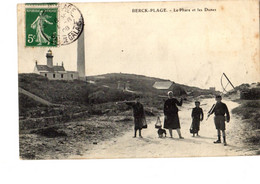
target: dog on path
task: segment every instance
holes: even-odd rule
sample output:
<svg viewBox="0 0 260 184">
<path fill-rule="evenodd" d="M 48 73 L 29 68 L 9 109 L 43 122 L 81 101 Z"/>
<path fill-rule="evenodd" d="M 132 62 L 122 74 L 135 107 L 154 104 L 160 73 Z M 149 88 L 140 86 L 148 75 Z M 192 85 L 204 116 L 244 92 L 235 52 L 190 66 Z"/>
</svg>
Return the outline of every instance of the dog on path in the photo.
<svg viewBox="0 0 260 184">
<path fill-rule="evenodd" d="M 161 128 L 160 129 L 159 128 L 157 132 L 160 139 L 161 138 L 163 137 L 163 133 L 164 134 L 166 138 L 166 130 Z"/>
</svg>

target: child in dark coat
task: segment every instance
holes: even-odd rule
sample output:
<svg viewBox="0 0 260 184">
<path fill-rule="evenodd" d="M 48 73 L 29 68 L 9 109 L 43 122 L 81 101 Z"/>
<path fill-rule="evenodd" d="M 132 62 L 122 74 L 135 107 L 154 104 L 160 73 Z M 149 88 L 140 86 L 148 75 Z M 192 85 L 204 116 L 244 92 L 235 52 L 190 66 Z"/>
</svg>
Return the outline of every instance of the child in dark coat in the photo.
<svg viewBox="0 0 260 184">
<path fill-rule="evenodd" d="M 195 101 L 195 106 L 197 106 L 192 109 L 192 115 L 191 113 L 192 119 L 192 123 L 193 137 L 194 137 L 196 133 L 198 137 L 199 135 L 198 133 L 200 129 L 200 121 L 203 121 L 204 116 L 202 108 L 200 108 L 200 103 L 199 101 Z"/>
</svg>

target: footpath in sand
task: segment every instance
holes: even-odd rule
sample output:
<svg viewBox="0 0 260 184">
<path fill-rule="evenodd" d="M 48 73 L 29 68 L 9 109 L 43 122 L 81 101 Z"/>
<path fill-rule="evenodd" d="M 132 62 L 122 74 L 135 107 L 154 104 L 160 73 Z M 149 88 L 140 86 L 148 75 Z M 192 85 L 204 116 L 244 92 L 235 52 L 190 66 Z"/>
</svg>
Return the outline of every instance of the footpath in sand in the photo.
<svg viewBox="0 0 260 184">
<path fill-rule="evenodd" d="M 241 126 L 243 126 L 240 122 L 239 118 L 231 114 L 231 121 L 226 124 L 227 143 L 228 143 L 227 147 L 222 144 L 214 144 L 213 141 L 217 139 L 217 134 L 214 123 L 213 115 L 206 121 L 207 112 L 215 102 L 214 99 L 204 99 L 200 102 L 207 105 L 201 106 L 204 111 L 204 119 L 201 123 L 200 130 L 200 137 L 193 137 L 189 132 L 191 121 L 191 112 L 194 105 L 193 103 L 189 104 L 184 103 L 182 107 L 180 107 L 179 115 L 182 135 L 185 139 L 179 139 L 176 130 L 173 131 L 173 139 L 169 137 L 168 129 L 166 138 L 158 138 L 157 131 L 154 127 L 156 121 L 156 117 L 150 118 L 148 120 L 148 128 L 142 130 L 142 134 L 143 138 L 133 138 L 133 130 L 130 130 L 122 136 L 118 137 L 99 143 L 81 155 L 71 156 L 71 158 L 76 158 L 80 159 L 89 158 L 147 158 L 180 157 L 211 156 L 209 157 L 220 156 L 252 155 L 253 153 L 244 148 L 242 142 L 242 137 L 236 133 L 241 130 Z M 230 111 L 239 105 L 231 101 L 223 100 L 227 105 Z M 163 115 L 160 120 L 163 122 Z"/>
</svg>

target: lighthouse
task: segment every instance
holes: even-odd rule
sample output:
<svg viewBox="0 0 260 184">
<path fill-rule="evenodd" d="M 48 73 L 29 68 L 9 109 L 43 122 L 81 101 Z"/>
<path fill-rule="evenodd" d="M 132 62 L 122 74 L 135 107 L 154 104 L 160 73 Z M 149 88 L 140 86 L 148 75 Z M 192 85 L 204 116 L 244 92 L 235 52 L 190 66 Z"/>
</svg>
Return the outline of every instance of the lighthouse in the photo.
<svg viewBox="0 0 260 184">
<path fill-rule="evenodd" d="M 85 52 L 84 35 L 84 30 L 82 30 L 82 32 L 78 39 L 77 44 L 77 70 L 79 77 L 80 80 L 86 80 L 85 75 Z"/>
<path fill-rule="evenodd" d="M 50 48 L 46 54 L 47 62 L 47 66 L 51 68 L 53 67 L 53 59 L 52 50 L 51 52 Z"/>
</svg>

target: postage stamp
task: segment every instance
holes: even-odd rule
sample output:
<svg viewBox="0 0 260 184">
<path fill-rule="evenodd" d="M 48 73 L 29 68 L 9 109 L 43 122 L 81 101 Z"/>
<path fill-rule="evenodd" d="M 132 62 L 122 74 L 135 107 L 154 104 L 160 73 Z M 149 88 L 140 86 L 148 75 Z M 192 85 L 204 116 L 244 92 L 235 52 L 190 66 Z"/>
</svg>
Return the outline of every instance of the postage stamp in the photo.
<svg viewBox="0 0 260 184">
<path fill-rule="evenodd" d="M 83 17 L 81 13 L 77 7 L 70 3 L 50 5 L 48 3 L 44 4 L 43 2 L 39 4 L 29 4 L 25 11 L 25 17 L 26 21 L 25 30 L 26 37 L 25 45 L 31 47 L 56 47 L 62 45 L 67 45 L 77 40 L 83 30 L 84 24 Z"/>
<path fill-rule="evenodd" d="M 58 8 L 26 8 L 26 32 L 25 30 L 26 38 L 26 42 L 25 40 L 26 46 L 46 46 L 48 47 L 53 46 L 57 46 L 58 42 L 57 43 L 58 22 Z"/>
</svg>

